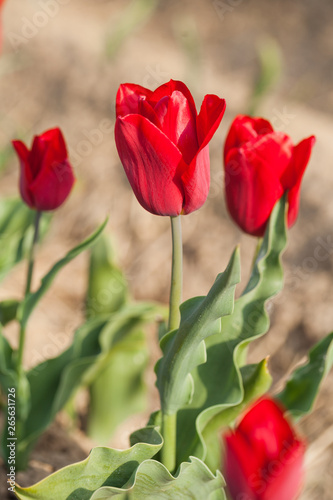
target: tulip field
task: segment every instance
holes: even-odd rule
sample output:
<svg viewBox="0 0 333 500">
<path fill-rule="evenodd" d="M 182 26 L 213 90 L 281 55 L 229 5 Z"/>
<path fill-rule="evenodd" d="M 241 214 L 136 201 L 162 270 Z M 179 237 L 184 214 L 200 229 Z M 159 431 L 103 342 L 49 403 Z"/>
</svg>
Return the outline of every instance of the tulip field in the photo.
<svg viewBox="0 0 333 500">
<path fill-rule="evenodd" d="M 333 172 L 331 167 L 333 123 L 329 44 L 333 5 L 327 0 L 319 4 L 297 0 L 286 9 L 286 1 L 198 0 L 30 0 L 0 0 L 0 221 L 0 500 L 332 500 L 332 464 L 333 442 Z"/>
</svg>

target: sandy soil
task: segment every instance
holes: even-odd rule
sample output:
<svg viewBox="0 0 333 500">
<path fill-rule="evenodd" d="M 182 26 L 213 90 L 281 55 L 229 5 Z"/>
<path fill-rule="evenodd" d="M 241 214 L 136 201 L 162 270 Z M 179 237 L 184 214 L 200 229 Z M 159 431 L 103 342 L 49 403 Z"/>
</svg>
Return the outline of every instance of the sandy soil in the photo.
<svg viewBox="0 0 333 500">
<path fill-rule="evenodd" d="M 124 13 L 125 2 L 120 0 L 71 0 L 59 2 L 57 11 L 44 22 L 36 16 L 42 9 L 40 1 L 8 0 L 4 16 L 4 51 L 0 64 L 1 77 L 0 144 L 3 148 L 15 136 L 30 141 L 33 134 L 57 125 L 62 128 L 69 144 L 78 182 L 71 198 L 55 217 L 51 230 L 38 256 L 35 284 L 56 259 L 110 214 L 109 231 L 116 245 L 119 261 L 130 282 L 133 295 L 138 299 L 158 299 L 167 302 L 169 281 L 170 238 L 168 220 L 148 214 L 135 201 L 118 159 L 113 141 L 114 101 L 119 82 L 130 81 L 153 88 L 171 78 L 184 80 L 193 91 L 199 105 L 204 93 L 215 93 L 227 99 L 227 113 L 211 147 L 212 186 L 208 201 L 202 210 L 184 218 L 185 280 L 184 298 L 206 293 L 215 277 L 225 266 L 235 244 L 241 243 L 244 281 L 248 273 L 255 241 L 239 232 L 228 217 L 223 200 L 221 156 L 222 143 L 234 114 L 247 111 L 251 87 L 258 69 L 256 45 L 271 35 L 279 42 L 283 58 L 283 76 L 273 92 L 261 103 L 260 114 L 272 120 L 277 128 L 290 134 L 295 142 L 314 133 L 318 140 L 303 186 L 300 216 L 296 226 L 290 232 L 290 245 L 285 255 L 286 287 L 271 306 L 272 328 L 268 335 L 251 349 L 251 359 L 258 360 L 271 353 L 270 367 L 276 381 L 285 376 L 294 365 L 302 359 L 311 345 L 333 328 L 332 252 L 333 186 L 332 156 L 333 121 L 329 113 L 333 110 L 331 25 L 333 5 L 330 1 L 287 2 L 241 1 L 218 2 L 199 0 L 161 1 L 150 19 L 138 26 L 111 57 L 106 51 Z M 44 353 L 45 341 L 52 343 L 52 335 L 61 335 L 64 349 L 68 344 L 74 328 L 81 323 L 87 261 L 82 255 L 60 275 L 34 315 L 29 335 L 25 362 L 27 366 Z M 307 484 L 301 500 L 330 500 L 333 485 L 332 466 L 333 436 L 332 373 L 323 386 L 314 411 L 300 426 L 309 441 Z M 84 458 L 92 444 L 74 434 L 68 437 L 61 417 L 42 439 L 33 455 L 30 469 L 18 477 L 19 483 L 27 485 L 65 464 Z M 21 295 L 24 267 L 20 264 L 0 288 L 0 297 Z M 16 195 L 17 163 L 13 156 L 1 178 L 0 195 Z M 317 261 L 315 248 L 324 241 L 328 259 Z M 123 426 L 122 435 L 132 426 L 144 424 L 146 414 Z M 5 498 L 3 474 L 0 472 L 0 497 Z M 15 344 L 17 332 L 12 328 L 6 332 Z M 96 129 L 102 130 L 102 139 L 96 142 Z M 46 452 L 53 444 L 57 446 L 51 456 Z"/>
</svg>

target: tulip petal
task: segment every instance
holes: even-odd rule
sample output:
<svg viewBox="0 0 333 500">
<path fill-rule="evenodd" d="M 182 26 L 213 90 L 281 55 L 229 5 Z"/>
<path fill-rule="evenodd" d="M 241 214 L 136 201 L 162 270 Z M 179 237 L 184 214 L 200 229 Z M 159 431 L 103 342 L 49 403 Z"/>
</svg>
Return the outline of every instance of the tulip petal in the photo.
<svg viewBox="0 0 333 500">
<path fill-rule="evenodd" d="M 189 166 L 184 172 L 182 176 L 182 180 L 184 192 L 184 199 L 183 214 L 188 214 L 200 208 L 205 202 L 209 193 L 210 181 L 210 171 L 209 148 L 208 144 L 202 149 L 201 149 Z"/>
<path fill-rule="evenodd" d="M 34 199 L 35 206 L 37 210 L 46 211 L 53 210 L 59 207 L 67 198 L 72 188 L 75 181 L 71 166 L 68 161 L 59 162 L 51 160 L 49 154 L 48 157 L 44 162 L 43 168 L 37 178 L 30 187 L 30 191 Z"/>
<path fill-rule="evenodd" d="M 200 148 L 204 148 L 212 138 L 220 123 L 224 114 L 226 107 L 226 103 L 224 99 L 221 99 L 215 95 L 205 95 L 197 120 L 197 128 L 198 140 Z"/>
<path fill-rule="evenodd" d="M 288 214 L 288 226 L 291 227 L 296 221 L 299 209 L 301 183 L 304 173 L 309 161 L 312 150 L 316 140 L 315 136 L 312 136 L 303 140 L 297 145 L 294 148 L 290 167 L 282 178 L 281 180 L 285 189 L 289 189 L 288 198 L 289 205 Z"/>
<path fill-rule="evenodd" d="M 14 140 L 16 141 L 12 141 L 13 146 L 17 153 L 20 161 L 20 175 L 19 186 L 21 195 L 25 203 L 32 208 L 34 208 L 34 201 L 29 189 L 29 185 L 32 180 L 32 177 L 29 166 L 29 157 L 30 153 L 28 149 L 22 141 L 18 141 Z"/>
<path fill-rule="evenodd" d="M 225 186 L 226 198 L 228 209 L 232 217 L 239 226 L 246 232 L 255 236 L 263 236 L 268 218 L 276 202 L 283 194 L 283 189 L 279 180 L 271 170 L 271 166 L 251 148 L 247 147 L 238 148 L 234 148 L 229 151 L 225 163 Z"/>
<path fill-rule="evenodd" d="M 181 152 L 186 165 L 190 163 L 198 151 L 198 146 L 196 126 L 196 119 L 193 115 L 188 101 L 180 91 L 174 91 L 171 96 L 167 96 L 160 100 L 155 107 L 155 110 L 161 125 L 161 129 L 178 148 Z"/>
<path fill-rule="evenodd" d="M 295 500 L 299 495 L 304 479 L 304 464 L 305 444 L 299 440 L 295 440 L 287 449 L 281 450 L 278 458 L 267 465 L 267 471 L 265 483 L 266 487 L 260 499 L 263 500 L 277 500 L 286 499 Z"/>
<path fill-rule="evenodd" d="M 142 97 L 149 98 L 153 92 L 139 85 L 127 83 L 128 84 L 121 84 L 118 90 L 116 98 L 116 116 L 124 116 L 128 114 L 134 114 L 138 113 L 139 102 Z"/>
<path fill-rule="evenodd" d="M 144 117 L 137 115 L 128 115 L 122 118 L 120 117 L 116 120 L 115 135 L 117 150 L 129 181 L 139 202 L 145 209 L 154 214 L 175 216 L 181 214 L 183 203 L 183 196 L 182 187 L 178 170 L 184 169 L 181 152 L 166 135 Z"/>
<path fill-rule="evenodd" d="M 235 147 L 239 147 L 244 144 L 250 140 L 258 137 L 258 135 L 265 135 L 274 131 L 270 123 L 266 120 L 262 118 L 256 117 L 252 117 L 244 115 L 238 115 L 234 120 L 232 124 L 226 139 L 224 152 L 225 157 L 231 149 Z"/>
<path fill-rule="evenodd" d="M 194 119 L 197 115 L 196 106 L 193 98 L 187 86 L 183 82 L 171 79 L 170 81 L 162 85 L 155 90 L 149 98 L 149 101 L 156 105 L 163 97 L 167 96 L 171 96 L 173 92 L 178 91 L 182 93 L 188 102 Z"/>
<path fill-rule="evenodd" d="M 247 441 L 240 435 L 235 433 L 231 433 L 224 436 L 225 446 L 225 458 L 224 473 L 226 480 L 228 489 L 233 499 L 244 498 L 247 500 L 257 500 L 259 497 L 254 493 L 263 488 L 263 482 L 260 475 L 260 463 L 257 459 L 255 452 Z"/>
</svg>

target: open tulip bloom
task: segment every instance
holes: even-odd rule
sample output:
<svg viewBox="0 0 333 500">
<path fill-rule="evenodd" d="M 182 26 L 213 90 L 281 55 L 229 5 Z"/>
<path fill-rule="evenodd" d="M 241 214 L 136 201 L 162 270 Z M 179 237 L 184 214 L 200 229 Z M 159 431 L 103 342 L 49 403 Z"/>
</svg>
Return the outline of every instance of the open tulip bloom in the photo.
<svg viewBox="0 0 333 500">
<path fill-rule="evenodd" d="M 34 293 L 30 287 L 41 211 L 56 209 L 65 201 L 73 186 L 74 178 L 62 132 L 56 128 L 35 137 L 30 151 L 20 140 L 13 143 L 20 160 L 20 193 L 26 205 L 35 211 L 35 233 L 31 245 L 25 294 L 21 303 L 0 304 L 0 323 L 16 320 L 20 325 L 19 346 L 15 351 L 0 331 L 0 386 L 5 395 L 12 386 L 17 395 L 16 422 L 8 415 L 17 443 L 17 466 L 27 467 L 30 452 L 38 438 L 80 386 L 88 382 L 96 427 L 108 427 L 110 417 L 125 418 L 145 379 L 144 366 L 137 367 L 137 345 L 144 343 L 142 325 L 163 317 L 159 330 L 161 355 L 155 367 L 156 383 L 160 401 L 159 409 L 152 413 L 146 426 L 130 435 L 130 449 L 94 448 L 86 460 L 58 471 L 31 487 L 23 488 L 14 484 L 13 491 L 20 500 L 65 500 L 71 498 L 94 500 L 115 498 L 189 500 L 226 500 L 225 479 L 232 500 L 295 500 L 303 483 L 305 443 L 294 430 L 293 417 L 301 418 L 311 410 L 322 380 L 333 364 L 333 334 L 329 334 L 314 346 L 305 365 L 292 370 L 285 386 L 273 399 L 267 396 L 272 383 L 266 359 L 250 364 L 247 360 L 247 346 L 268 332 L 271 323 L 265 306 L 283 287 L 282 254 L 286 247 L 288 227 L 295 222 L 299 207 L 300 184 L 314 143 L 313 135 L 294 146 L 287 135 L 274 130 L 265 119 L 239 116 L 234 120 L 225 143 L 225 187 L 227 204 L 232 218 L 246 233 L 263 237 L 248 282 L 237 299 L 234 292 L 241 279 L 239 247 L 235 248 L 224 271 L 220 269 L 206 296 L 193 297 L 182 303 L 182 240 L 180 218 L 202 207 L 208 195 L 210 178 L 209 143 L 224 114 L 225 101 L 214 95 L 206 94 L 198 114 L 192 95 L 184 83 L 172 80 L 153 91 L 134 84 L 121 84 L 116 99 L 115 142 L 127 177 L 140 204 L 152 214 L 171 217 L 172 237 L 172 270 L 168 319 L 163 305 L 147 303 L 130 304 L 123 277 L 103 246 L 91 257 L 88 294 L 91 301 L 111 290 L 112 299 L 102 311 L 84 321 L 66 351 L 26 372 L 23 367 L 23 355 L 28 319 L 60 269 L 97 241 L 106 224 L 55 263 Z M 10 428 L 5 427 L 2 442 L 2 453 L 8 464 Z"/>
<path fill-rule="evenodd" d="M 225 101 L 214 95 L 206 95 L 198 115 L 192 95 L 184 83 L 171 80 L 153 91 L 134 84 L 122 84 L 118 91 L 116 101 L 116 115 L 115 138 L 119 155 L 132 188 L 140 204 L 151 213 L 158 215 L 176 216 L 182 214 L 188 214 L 200 208 L 206 200 L 208 194 L 210 181 L 210 168 L 208 144 L 220 123 L 225 110 Z"/>
</svg>

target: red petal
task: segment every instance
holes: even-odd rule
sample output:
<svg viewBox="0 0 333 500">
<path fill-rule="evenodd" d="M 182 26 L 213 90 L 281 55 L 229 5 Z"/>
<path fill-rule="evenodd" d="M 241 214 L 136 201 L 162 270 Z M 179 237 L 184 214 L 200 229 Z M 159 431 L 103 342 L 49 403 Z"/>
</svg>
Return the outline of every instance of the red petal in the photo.
<svg viewBox="0 0 333 500">
<path fill-rule="evenodd" d="M 35 207 L 39 210 L 47 211 L 56 209 L 66 200 L 72 188 L 75 181 L 73 172 L 67 158 L 67 148 L 60 128 L 55 128 L 48 131 L 35 138 L 30 156 L 30 166 L 38 172 L 30 186 L 30 191 L 34 199 Z"/>
<path fill-rule="evenodd" d="M 219 125 L 225 112 L 226 106 L 225 100 L 220 98 L 215 95 L 205 95 L 197 120 L 197 128 L 198 140 L 200 148 L 204 148 L 209 142 L 213 136 Z"/>
<path fill-rule="evenodd" d="M 263 500 L 279 500 L 283 499 L 294 500 L 299 496 L 304 479 L 304 464 L 305 444 L 299 440 L 295 440 L 290 446 L 280 451 L 280 454 L 278 458 L 267 465 L 266 487 L 261 498 Z"/>
<path fill-rule="evenodd" d="M 182 152 L 185 163 L 190 164 L 190 163 L 198 151 L 198 145 L 196 127 L 196 120 L 192 113 L 189 103 L 185 96 L 179 91 L 174 91 L 170 97 L 165 97 L 160 100 L 155 107 L 155 110 L 161 125 L 161 129 L 178 148 Z"/>
<path fill-rule="evenodd" d="M 300 188 L 302 179 L 306 168 L 309 161 L 312 150 L 316 140 L 314 136 L 312 136 L 304 140 L 294 147 L 290 167 L 286 170 L 285 174 L 282 178 L 282 182 L 286 189 L 289 189 L 288 198 L 289 205 L 288 214 L 288 226 L 291 227 L 295 222 L 297 218 L 299 208 Z"/>
<path fill-rule="evenodd" d="M 32 175 L 30 170 L 29 161 L 29 157 L 30 153 L 28 149 L 23 142 L 19 141 L 11 141 L 19 158 L 20 162 L 20 178 L 19 183 L 20 191 L 22 198 L 26 204 L 32 208 L 35 208 L 34 201 L 29 189 L 29 186 L 32 180 Z"/>
<path fill-rule="evenodd" d="M 225 187 L 227 206 L 232 217 L 242 230 L 249 234 L 256 236 L 263 236 L 268 218 L 276 202 L 283 194 L 283 189 L 279 180 L 271 170 L 271 166 L 251 149 L 247 147 L 243 147 L 238 149 L 232 148 L 226 158 L 225 167 Z"/>
<path fill-rule="evenodd" d="M 265 135 L 268 133 L 273 132 L 273 129 L 271 125 L 268 121 L 258 117 L 253 118 L 249 116 L 242 115 L 238 115 L 233 121 L 226 139 L 224 153 L 225 157 L 232 148 L 241 146 L 250 140 L 255 138 L 259 135 Z"/>
<path fill-rule="evenodd" d="M 171 79 L 170 81 L 162 85 L 155 90 L 149 98 L 149 101 L 155 104 L 165 96 L 171 96 L 174 91 L 178 91 L 182 93 L 188 102 L 194 119 L 197 115 L 196 106 L 193 98 L 188 88 L 184 83 L 180 81 L 176 81 Z"/>
<path fill-rule="evenodd" d="M 284 411 L 271 399 L 265 398 L 260 401 L 249 410 L 243 418 L 238 427 L 238 432 L 245 436 L 251 446 L 255 448 L 256 455 L 260 458 L 263 467 L 266 462 L 278 459 L 282 449 L 287 445 L 293 443 L 294 439 L 294 435 L 293 430 L 284 416 Z"/>
<path fill-rule="evenodd" d="M 123 116 L 134 113 L 138 113 L 138 104 L 139 100 L 143 97 L 149 98 L 153 92 L 139 85 L 133 84 L 122 84 L 119 88 L 117 93 L 116 100 L 116 116 Z"/>
<path fill-rule="evenodd" d="M 146 119 L 138 115 L 129 115 L 116 119 L 115 135 L 117 150 L 132 188 L 139 202 L 145 209 L 154 214 L 175 216 L 181 214 L 183 203 L 183 194 L 178 169 L 183 169 L 181 152 L 158 128 Z"/>
<path fill-rule="evenodd" d="M 228 434 L 224 437 L 225 443 L 225 454 L 224 473 L 226 480 L 228 489 L 233 499 L 244 498 L 247 500 L 257 500 L 258 497 L 253 490 L 263 487 L 261 476 L 261 465 L 258 461 L 255 452 L 241 434 L 236 432 Z"/>
<path fill-rule="evenodd" d="M 209 148 L 208 143 L 207 146 L 200 150 L 189 166 L 184 172 L 182 176 L 183 189 L 185 194 L 184 199 L 183 214 L 188 214 L 200 208 L 205 202 L 209 193 L 210 181 L 210 171 Z"/>
<path fill-rule="evenodd" d="M 59 207 L 67 198 L 74 184 L 75 180 L 71 166 L 68 161 L 60 162 L 51 159 L 51 155 L 47 155 L 43 168 L 38 177 L 30 186 L 30 190 L 34 199 L 35 207 L 39 210 L 44 211 L 53 210 Z"/>
</svg>

